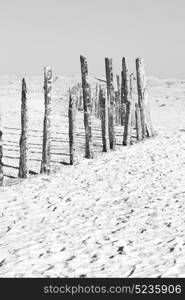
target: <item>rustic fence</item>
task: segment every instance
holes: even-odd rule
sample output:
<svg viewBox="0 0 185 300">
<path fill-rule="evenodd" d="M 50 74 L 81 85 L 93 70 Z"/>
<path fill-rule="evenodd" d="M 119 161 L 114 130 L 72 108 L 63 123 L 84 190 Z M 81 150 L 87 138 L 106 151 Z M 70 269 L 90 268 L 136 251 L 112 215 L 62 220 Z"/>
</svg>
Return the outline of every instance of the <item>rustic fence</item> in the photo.
<svg viewBox="0 0 185 300">
<path fill-rule="evenodd" d="M 116 149 L 117 140 L 115 128 L 120 126 L 122 133 L 122 146 L 133 145 L 134 140 L 139 141 L 154 136 L 154 130 L 151 121 L 148 103 L 147 86 L 143 58 L 136 58 L 136 79 L 133 73 L 129 75 L 126 60 L 123 56 L 122 61 L 121 76 L 116 74 L 116 81 L 114 81 L 113 64 L 111 58 L 105 58 L 105 80 L 96 78 L 96 84 L 94 90 L 91 86 L 89 78 L 87 59 L 80 55 L 81 73 L 81 82 L 69 89 L 68 123 L 69 145 L 69 164 L 74 166 L 78 161 L 77 152 L 77 133 L 78 125 L 76 119 L 77 111 L 83 111 L 84 117 L 85 141 L 85 158 L 94 158 L 94 147 L 92 122 L 92 118 L 96 118 L 100 120 L 102 143 L 102 149 L 104 153 Z M 50 174 L 51 170 L 51 142 L 52 138 L 51 123 L 52 99 L 52 74 L 51 66 L 44 68 L 44 114 L 42 144 L 42 155 L 40 173 Z M 21 129 L 19 145 L 20 151 L 18 177 L 23 178 L 27 178 L 31 172 L 29 169 L 29 158 L 28 125 L 27 90 L 25 78 L 22 81 L 21 104 Z M 2 187 L 4 178 L 3 169 L 3 127 L 0 112 L 0 184 Z M 133 131 L 136 131 L 136 139 L 133 138 Z M 137 85 L 137 94 L 134 92 Z"/>
<path fill-rule="evenodd" d="M 149 108 L 148 104 L 147 85 L 143 59 L 138 57 L 136 60 L 136 79 L 133 73 L 129 74 L 125 57 L 122 58 L 121 82 L 120 81 L 120 76 L 116 74 L 116 82 L 117 88 L 114 87 L 114 79 L 112 62 L 112 58 L 105 58 L 105 68 L 106 80 L 98 79 L 100 83 L 96 85 L 95 94 L 92 98 L 91 104 L 90 106 L 91 92 L 90 87 L 88 87 L 88 82 L 84 83 L 84 68 L 87 73 L 87 60 L 83 56 L 83 62 L 81 56 L 82 78 L 82 83 L 84 106 L 84 122 L 86 130 L 86 151 L 88 151 L 89 144 L 88 143 L 89 138 L 87 126 L 86 124 L 91 117 L 93 115 L 101 120 L 102 140 L 102 146 L 104 153 L 112 149 L 113 151 L 116 147 L 116 141 L 115 126 L 123 126 L 123 134 L 122 145 L 126 146 L 128 145 L 132 145 L 134 141 L 133 136 L 133 130 L 136 130 L 136 139 L 137 141 L 145 139 L 145 138 L 154 136 L 154 130 L 151 121 Z M 137 80 L 137 96 L 134 97 L 134 84 Z M 77 100 L 76 109 L 81 109 L 81 100 Z M 86 110 L 86 98 L 88 98 L 88 114 Z M 91 148 L 92 146 L 92 141 L 93 133 L 90 134 L 91 140 Z M 81 88 L 78 84 L 78 89 L 82 89 Z M 86 155 L 87 159 L 91 157 Z M 85 62 L 85 68 L 84 65 L 84 60 Z"/>
</svg>

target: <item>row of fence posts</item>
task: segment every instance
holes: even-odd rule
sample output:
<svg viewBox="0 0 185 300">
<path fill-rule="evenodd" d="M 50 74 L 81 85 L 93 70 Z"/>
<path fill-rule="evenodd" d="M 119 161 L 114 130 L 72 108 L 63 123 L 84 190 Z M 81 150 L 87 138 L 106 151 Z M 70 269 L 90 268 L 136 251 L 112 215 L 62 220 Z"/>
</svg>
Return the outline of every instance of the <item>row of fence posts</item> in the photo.
<svg viewBox="0 0 185 300">
<path fill-rule="evenodd" d="M 44 67 L 44 105 L 45 109 L 44 114 L 43 130 L 42 153 L 42 157 L 41 164 L 40 173 L 44 173 L 49 174 L 51 166 L 50 167 L 51 157 L 51 110 L 52 100 L 51 96 L 52 88 L 52 72 L 51 67 Z M 28 104 L 26 80 L 23 77 L 22 81 L 21 104 L 21 131 L 19 144 L 20 150 L 19 169 L 18 176 L 21 178 L 27 178 L 30 173 L 34 173 L 29 170 L 29 160 L 28 153 L 29 155 L 28 132 Z M 4 181 L 3 164 L 2 160 L 3 158 L 3 141 L 2 137 L 3 133 L 2 124 L 2 114 L 0 110 L 0 186 L 2 186 Z"/>
<path fill-rule="evenodd" d="M 119 75 L 116 75 L 117 91 L 114 90 L 114 81 L 112 59 L 110 58 L 105 58 L 105 66 L 106 80 L 100 80 L 103 84 L 96 85 L 94 98 L 92 102 L 92 93 L 89 81 L 87 59 L 80 55 L 82 86 L 79 85 L 70 89 L 69 94 L 69 130 L 70 152 L 70 164 L 75 164 L 76 160 L 76 113 L 77 109 L 82 109 L 82 97 L 83 99 L 84 122 L 85 130 L 85 158 L 93 158 L 93 147 L 92 124 L 92 115 L 101 119 L 102 141 L 104 152 L 108 152 L 110 149 L 115 150 L 116 146 L 116 138 L 115 125 L 119 125 L 124 126 L 122 144 L 125 146 L 133 144 L 132 135 L 133 123 L 136 129 L 136 138 L 138 141 L 146 138 L 154 136 L 154 130 L 151 121 L 149 108 L 148 104 L 147 85 L 143 59 L 138 57 L 136 60 L 136 74 L 138 99 L 135 102 L 133 95 L 134 75 L 133 73 L 129 75 L 126 60 L 123 56 L 122 60 L 121 83 Z M 82 90 L 83 98 L 78 90 Z"/>
<path fill-rule="evenodd" d="M 124 126 L 123 137 L 123 145 L 128 145 L 132 144 L 132 122 L 133 110 L 135 113 L 135 120 L 137 139 L 138 140 L 153 136 L 154 132 L 151 121 L 147 100 L 147 92 L 146 79 L 143 61 L 140 57 L 136 59 L 136 66 L 138 102 L 134 104 L 133 93 L 133 74 L 129 76 L 125 58 L 122 59 L 121 84 L 119 76 L 117 76 L 117 92 L 114 91 L 114 84 L 112 58 L 105 58 L 105 63 L 106 81 L 102 80 L 103 84 L 96 86 L 95 95 L 95 100 L 92 104 L 90 83 L 89 81 L 87 59 L 80 55 L 82 84 L 70 89 L 69 94 L 69 109 L 68 113 L 69 121 L 69 139 L 70 165 L 76 164 L 76 120 L 77 104 L 79 109 L 83 109 L 84 115 L 85 139 L 85 158 L 93 158 L 92 116 L 92 112 L 97 117 L 101 119 L 101 126 L 103 151 L 107 152 L 116 148 L 116 140 L 115 125 L 120 124 Z M 52 89 L 52 72 L 51 67 L 44 67 L 44 104 L 45 108 L 44 113 L 43 131 L 42 154 L 40 173 L 50 174 L 51 166 L 51 111 L 52 99 L 51 95 Z M 27 88 L 25 78 L 22 82 L 21 107 L 21 130 L 19 146 L 20 146 L 20 155 L 18 176 L 21 178 L 27 178 L 30 172 L 29 167 L 29 160 L 28 155 L 29 151 L 28 138 L 28 120 L 27 97 Z M 3 143 L 2 136 L 3 134 L 1 112 L 0 111 L 0 186 L 2 186 L 4 177 L 3 172 Z"/>
</svg>

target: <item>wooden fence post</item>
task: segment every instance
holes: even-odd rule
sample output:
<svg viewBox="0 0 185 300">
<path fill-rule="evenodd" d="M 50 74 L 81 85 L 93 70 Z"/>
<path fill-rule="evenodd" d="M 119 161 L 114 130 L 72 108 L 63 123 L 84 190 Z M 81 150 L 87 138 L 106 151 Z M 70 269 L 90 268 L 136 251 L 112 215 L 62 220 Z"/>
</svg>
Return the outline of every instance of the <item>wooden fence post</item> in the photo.
<svg viewBox="0 0 185 300">
<path fill-rule="evenodd" d="M 3 155 L 3 142 L 2 138 L 3 134 L 2 121 L 2 114 L 1 105 L 0 108 L 0 186 L 4 185 L 3 184 L 4 177 L 3 170 L 3 161 L 2 163 Z"/>
<path fill-rule="evenodd" d="M 118 100 L 117 98 L 118 104 L 118 124 L 122 123 L 121 122 L 121 89 L 120 80 L 120 76 L 118 75 L 116 75 L 117 89 L 118 95 L 117 93 Z"/>
<path fill-rule="evenodd" d="M 92 104 L 91 105 L 92 115 L 95 116 L 96 116 L 96 95 L 94 90 L 93 93 L 91 94 L 93 94 L 91 98 Z"/>
<path fill-rule="evenodd" d="M 114 89 L 113 76 L 112 59 L 110 58 L 105 58 L 105 67 L 106 73 L 107 91 L 107 96 L 109 115 L 109 133 L 110 149 L 114 150 L 116 147 L 115 127 L 115 98 Z"/>
<path fill-rule="evenodd" d="M 132 143 L 132 122 L 133 106 L 133 99 L 130 99 L 130 101 L 127 101 L 126 106 L 126 110 L 125 121 L 123 137 L 123 144 L 124 146 L 131 145 Z"/>
<path fill-rule="evenodd" d="M 136 137 L 138 141 L 142 139 L 142 129 L 141 122 L 140 109 L 137 102 L 136 104 L 135 102 L 135 112 L 136 128 Z"/>
<path fill-rule="evenodd" d="M 121 76 L 117 75 L 116 76 L 117 90 L 120 97 L 121 94 L 121 90 L 120 81 L 120 77 Z"/>
<path fill-rule="evenodd" d="M 99 109 L 100 111 L 99 102 L 99 89 L 98 84 L 96 84 L 95 93 L 95 115 L 98 119 L 100 116 L 100 112 Z"/>
<path fill-rule="evenodd" d="M 88 70 L 87 59 L 81 55 L 80 57 L 81 67 L 82 84 L 83 94 L 83 100 L 84 112 L 84 116 L 85 136 L 86 145 L 85 149 L 85 158 L 93 158 L 93 148 L 92 137 L 91 118 L 91 94 L 90 85 L 88 81 Z"/>
<path fill-rule="evenodd" d="M 70 165 L 74 165 L 76 162 L 76 114 L 77 106 L 76 108 L 77 100 L 77 99 L 73 89 L 72 88 L 69 92 L 69 108 L 68 112 L 69 124 L 69 139 L 70 157 Z"/>
<path fill-rule="evenodd" d="M 123 127 L 125 118 L 126 110 L 126 105 L 129 99 L 129 78 L 128 71 L 126 63 L 126 60 L 124 56 L 122 59 L 122 64 L 121 81 L 121 124 Z"/>
<path fill-rule="evenodd" d="M 99 93 L 100 113 L 101 119 L 102 136 L 103 148 L 103 152 L 108 152 L 110 148 L 109 139 L 109 135 L 108 118 L 108 106 L 106 94 L 105 89 L 100 86 Z"/>
<path fill-rule="evenodd" d="M 132 125 L 133 127 L 136 126 L 136 113 L 135 100 L 133 96 L 133 92 L 134 80 L 134 75 L 132 72 L 129 77 L 129 83 L 130 91 L 129 96 L 131 100 L 132 98 L 133 103 L 132 118 Z"/>
<path fill-rule="evenodd" d="M 115 91 L 115 124 L 118 125 L 119 125 L 119 96 L 118 91 Z"/>
<path fill-rule="evenodd" d="M 130 75 L 130 99 L 134 98 L 133 97 L 133 87 L 134 79 L 134 75 L 132 72 Z"/>
<path fill-rule="evenodd" d="M 79 109 L 82 110 L 83 110 L 83 100 L 82 89 L 80 85 L 79 96 Z"/>
<path fill-rule="evenodd" d="M 44 70 L 44 87 L 45 107 L 44 119 L 43 128 L 43 138 L 42 157 L 41 168 L 40 172 L 43 173 L 49 174 L 50 173 L 50 169 L 51 149 L 51 117 L 52 103 L 51 99 L 52 83 L 52 71 L 51 67 L 45 67 Z"/>
<path fill-rule="evenodd" d="M 146 136 L 149 137 L 153 136 L 154 134 L 153 126 L 152 126 L 149 109 L 148 104 L 148 103 L 147 82 L 145 72 L 144 66 L 144 62 L 142 58 L 137 58 L 136 61 L 136 68 L 137 80 L 138 98 L 138 102 L 140 110 L 141 119 L 142 131 L 142 137 L 145 138 Z"/>
<path fill-rule="evenodd" d="M 20 147 L 20 151 L 19 170 L 19 175 L 17 175 L 21 178 L 26 178 L 29 176 L 28 159 L 28 118 L 27 99 L 27 91 L 26 82 L 24 78 L 22 80 L 22 85 L 21 104 L 21 133 L 19 145 Z"/>
<path fill-rule="evenodd" d="M 76 87 L 77 99 L 78 97 L 77 102 L 77 109 L 79 110 L 83 110 L 83 105 L 82 92 L 82 88 L 80 83 L 78 83 Z"/>
</svg>

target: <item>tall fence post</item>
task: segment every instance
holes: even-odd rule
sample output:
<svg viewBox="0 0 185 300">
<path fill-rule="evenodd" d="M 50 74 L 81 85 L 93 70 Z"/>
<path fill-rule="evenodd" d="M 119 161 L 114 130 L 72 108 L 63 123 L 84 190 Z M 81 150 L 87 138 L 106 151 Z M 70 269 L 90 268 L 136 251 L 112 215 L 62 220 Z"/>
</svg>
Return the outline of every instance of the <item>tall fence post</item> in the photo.
<svg viewBox="0 0 185 300">
<path fill-rule="evenodd" d="M 69 139 L 70 157 L 70 165 L 72 165 L 76 163 L 76 114 L 77 106 L 76 108 L 77 101 L 77 97 L 75 93 L 74 95 L 74 89 L 71 89 L 69 92 L 69 108 L 68 112 L 69 124 Z"/>
<path fill-rule="evenodd" d="M 98 96 L 99 92 L 98 94 L 99 90 L 98 84 L 96 84 L 95 93 L 95 115 L 98 119 L 100 117 L 99 108 L 99 98 Z"/>
<path fill-rule="evenodd" d="M 0 107 L 0 186 L 4 185 L 3 184 L 4 177 L 3 170 L 3 161 L 2 163 L 3 155 L 3 140 L 2 138 L 3 134 L 2 117 L 2 113 L 1 106 Z"/>
<path fill-rule="evenodd" d="M 19 168 L 19 172 L 18 176 L 21 178 L 26 178 L 29 176 L 28 159 L 28 118 L 27 99 L 27 91 L 26 82 L 24 78 L 22 80 L 22 85 L 21 104 L 21 133 L 19 145 L 20 147 L 20 153 Z"/>
<path fill-rule="evenodd" d="M 93 148 L 92 137 L 91 118 L 91 94 L 90 85 L 88 81 L 88 70 L 87 59 L 81 55 L 80 57 L 81 67 L 82 84 L 83 94 L 83 98 L 84 116 L 85 136 L 85 140 L 86 144 L 85 149 L 85 158 L 93 158 Z"/>
<path fill-rule="evenodd" d="M 126 63 L 126 60 L 124 56 L 122 59 L 122 64 L 121 81 L 121 124 L 123 127 L 125 118 L 126 110 L 126 105 L 129 99 L 129 78 L 128 71 Z"/>
<path fill-rule="evenodd" d="M 103 152 L 108 152 L 110 148 L 109 140 L 109 136 L 108 119 L 108 106 L 106 94 L 105 89 L 100 86 L 99 93 L 99 98 L 100 108 L 101 114 L 100 112 L 101 119 L 102 137 L 103 148 Z"/>
<path fill-rule="evenodd" d="M 105 58 L 106 79 L 107 85 L 107 95 L 109 114 L 109 133 L 110 149 L 114 150 L 116 147 L 115 127 L 115 96 L 114 89 L 113 76 L 112 59 L 110 58 Z"/>
<path fill-rule="evenodd" d="M 149 137 L 153 136 L 154 134 L 153 126 L 152 126 L 149 109 L 148 105 L 148 101 L 147 82 L 145 73 L 144 62 L 142 58 L 137 58 L 136 61 L 136 67 L 137 81 L 138 99 L 138 103 L 140 110 L 141 119 L 142 133 L 142 137 L 145 138 L 146 136 Z"/>
<path fill-rule="evenodd" d="M 119 125 L 121 122 L 121 91 L 120 76 L 118 75 L 116 75 L 117 89 L 118 95 L 117 93 L 118 101 L 118 121 L 117 119 Z"/>
<path fill-rule="evenodd" d="M 45 108 L 44 118 L 43 129 L 43 138 L 42 155 L 41 168 L 40 172 L 43 173 L 49 174 L 50 173 L 50 169 L 51 149 L 51 117 L 52 103 L 51 99 L 52 83 L 52 71 L 51 67 L 45 67 L 44 70 L 44 88 Z"/>
</svg>

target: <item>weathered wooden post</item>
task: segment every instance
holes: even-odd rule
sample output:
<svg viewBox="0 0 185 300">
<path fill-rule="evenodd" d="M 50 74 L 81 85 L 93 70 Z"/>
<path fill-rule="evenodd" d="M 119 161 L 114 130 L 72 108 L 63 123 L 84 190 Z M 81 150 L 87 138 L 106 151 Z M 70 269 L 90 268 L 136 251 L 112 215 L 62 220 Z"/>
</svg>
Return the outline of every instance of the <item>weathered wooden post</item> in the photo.
<svg viewBox="0 0 185 300">
<path fill-rule="evenodd" d="M 44 88 L 45 108 L 44 118 L 43 129 L 43 138 L 42 155 L 41 168 L 40 172 L 43 173 L 49 174 L 50 173 L 50 169 L 51 149 L 51 120 L 52 100 L 51 96 L 52 88 L 52 71 L 51 67 L 45 67 L 44 70 Z"/>
<path fill-rule="evenodd" d="M 132 72 L 129 77 L 129 85 L 130 89 L 129 96 L 131 100 L 132 98 L 133 103 L 132 118 L 132 125 L 133 127 L 136 126 L 136 113 L 135 102 L 134 104 L 135 100 L 133 96 L 134 79 L 134 75 Z"/>
<path fill-rule="evenodd" d="M 109 133 L 110 149 L 114 150 L 116 147 L 115 127 L 115 98 L 114 89 L 113 76 L 112 59 L 110 58 L 105 58 L 105 66 L 106 74 L 107 92 L 107 96 L 109 115 Z"/>
<path fill-rule="evenodd" d="M 118 113 L 117 111 L 118 115 L 118 124 L 122 123 L 121 122 L 121 91 L 120 76 L 118 75 L 116 75 L 117 89 L 118 95 L 117 93 L 118 107 Z"/>
<path fill-rule="evenodd" d="M 103 148 L 103 152 L 108 152 L 110 148 L 109 139 L 109 135 L 108 118 L 108 106 L 106 94 L 105 89 L 100 86 L 99 93 L 100 113 L 101 119 L 102 137 Z"/>
<path fill-rule="evenodd" d="M 82 88 L 80 83 L 78 83 L 76 87 L 77 97 L 78 98 L 77 105 L 77 109 L 79 110 L 83 110 L 83 105 L 82 92 Z"/>
<path fill-rule="evenodd" d="M 134 79 L 134 75 L 132 72 L 130 75 L 130 99 L 134 98 L 133 97 L 133 87 Z"/>
<path fill-rule="evenodd" d="M 82 92 L 82 88 L 80 85 L 79 98 L 79 109 L 82 110 L 83 110 L 83 97 Z"/>
<path fill-rule="evenodd" d="M 91 98 L 92 104 L 91 105 L 92 115 L 95 116 L 96 116 L 96 97 L 95 92 L 94 90 L 93 95 Z"/>
<path fill-rule="evenodd" d="M 126 105 L 129 99 L 129 78 L 127 66 L 125 57 L 123 57 L 122 60 L 122 64 L 121 81 L 121 124 L 123 127 L 125 118 L 126 110 Z"/>
<path fill-rule="evenodd" d="M 2 110 L 0 105 L 0 186 L 4 185 L 3 184 L 4 177 L 3 170 L 3 161 L 2 163 L 3 155 L 3 142 L 2 138 L 3 134 L 2 117 Z"/>
<path fill-rule="evenodd" d="M 132 122 L 133 106 L 133 99 L 130 99 L 130 101 L 127 101 L 126 106 L 126 110 L 125 121 L 123 137 L 123 144 L 124 146 L 131 145 L 132 143 Z"/>
<path fill-rule="evenodd" d="M 149 137 L 153 136 L 154 134 L 153 126 L 152 126 L 149 109 L 148 104 L 148 100 L 147 83 L 144 66 L 144 62 L 142 58 L 137 58 L 136 61 L 136 66 L 137 82 L 138 98 L 138 102 L 140 110 L 141 119 L 142 133 L 142 137 L 145 138 L 146 136 Z"/>
<path fill-rule="evenodd" d="M 96 84 L 95 93 L 95 115 L 98 119 L 100 116 L 100 112 L 99 109 L 100 111 L 99 102 L 99 89 L 98 84 Z"/>
<path fill-rule="evenodd" d="M 18 176 L 21 178 L 26 178 L 29 176 L 28 159 L 28 118 L 27 99 L 27 91 L 26 82 L 24 78 L 22 80 L 22 85 L 21 104 L 21 133 L 19 145 L 20 147 L 20 153 L 19 168 L 19 172 Z"/>
<path fill-rule="evenodd" d="M 90 85 L 88 81 L 88 70 L 87 59 L 81 55 L 80 57 L 81 67 L 82 84 L 83 94 L 83 100 L 84 112 L 84 116 L 85 136 L 85 140 L 86 144 L 85 151 L 85 158 L 93 158 L 93 148 L 92 137 L 91 118 L 91 94 Z"/>
<path fill-rule="evenodd" d="M 69 140 L 70 158 L 70 164 L 72 165 L 76 163 L 76 111 L 77 107 L 76 106 L 77 102 L 77 98 L 75 92 L 74 94 L 74 89 L 71 89 L 69 92 L 69 108 L 68 112 L 69 124 Z"/>
<path fill-rule="evenodd" d="M 142 140 L 142 131 L 141 120 L 140 109 L 137 102 L 136 104 L 135 102 L 135 112 L 136 128 L 136 137 L 138 141 L 141 140 Z"/>
<path fill-rule="evenodd" d="M 119 123 L 119 98 L 118 91 L 115 91 L 115 124 L 118 125 Z"/>
</svg>

